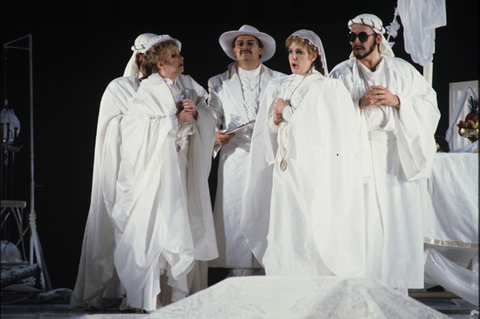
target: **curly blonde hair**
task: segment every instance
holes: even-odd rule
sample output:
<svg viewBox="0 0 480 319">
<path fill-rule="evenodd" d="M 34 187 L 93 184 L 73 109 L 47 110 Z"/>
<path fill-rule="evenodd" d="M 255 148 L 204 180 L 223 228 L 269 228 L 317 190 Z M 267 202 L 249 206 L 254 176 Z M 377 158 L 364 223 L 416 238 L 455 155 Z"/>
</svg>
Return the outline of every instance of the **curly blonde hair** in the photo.
<svg viewBox="0 0 480 319">
<path fill-rule="evenodd" d="M 313 45 L 312 45 L 308 39 L 304 39 L 300 37 L 292 35 L 286 39 L 285 43 L 287 50 L 288 50 L 293 42 L 297 42 L 299 44 L 305 49 L 306 49 L 309 55 L 311 56 L 315 56 L 317 57 L 314 62 L 313 61 L 311 68 L 315 67 L 315 69 L 319 71 L 322 75 L 325 75 L 325 70 L 324 72 L 322 61 L 317 48 Z"/>
<path fill-rule="evenodd" d="M 148 78 L 151 74 L 156 73 L 160 71 L 157 64 L 160 62 L 166 62 L 168 54 L 168 50 L 172 45 L 178 48 L 176 40 L 171 40 L 166 40 L 158 43 L 154 45 L 141 57 L 143 66 L 145 70 L 143 79 Z"/>
</svg>

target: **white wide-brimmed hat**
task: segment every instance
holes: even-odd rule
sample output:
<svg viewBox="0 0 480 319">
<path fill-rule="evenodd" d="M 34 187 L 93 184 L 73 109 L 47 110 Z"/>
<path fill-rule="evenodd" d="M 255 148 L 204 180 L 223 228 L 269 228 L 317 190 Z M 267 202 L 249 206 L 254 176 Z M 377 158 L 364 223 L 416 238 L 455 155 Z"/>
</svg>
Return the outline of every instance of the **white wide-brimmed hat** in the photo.
<svg viewBox="0 0 480 319">
<path fill-rule="evenodd" d="M 244 25 L 237 31 L 229 31 L 222 34 L 219 39 L 219 42 L 222 48 L 227 55 L 227 56 L 236 61 L 237 60 L 232 50 L 232 45 L 235 38 L 239 36 L 246 35 L 250 35 L 255 37 L 261 41 L 263 45 L 262 57 L 260 58 L 260 62 L 264 62 L 269 60 L 274 54 L 276 49 L 276 45 L 275 41 L 272 37 L 265 33 L 259 32 L 256 28 L 249 25 Z"/>
</svg>

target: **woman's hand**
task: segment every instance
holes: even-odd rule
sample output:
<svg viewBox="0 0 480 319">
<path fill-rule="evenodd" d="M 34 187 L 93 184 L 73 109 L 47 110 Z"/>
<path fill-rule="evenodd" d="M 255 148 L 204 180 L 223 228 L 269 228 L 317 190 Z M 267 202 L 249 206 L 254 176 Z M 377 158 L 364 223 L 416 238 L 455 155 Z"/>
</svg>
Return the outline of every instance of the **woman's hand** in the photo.
<svg viewBox="0 0 480 319">
<path fill-rule="evenodd" d="M 186 99 L 182 101 L 181 101 L 183 108 L 181 112 L 177 114 L 177 120 L 179 125 L 181 125 L 191 120 L 193 116 L 196 120 L 198 116 L 198 113 L 194 102 L 190 99 Z"/>
<path fill-rule="evenodd" d="M 195 119 L 197 119 L 198 115 L 198 111 L 197 111 L 195 103 L 190 99 L 186 99 L 182 101 L 182 106 L 183 104 L 184 109 L 192 113 L 192 114 Z"/>
<path fill-rule="evenodd" d="M 279 125 L 280 122 L 283 118 L 283 112 L 284 108 L 288 105 L 290 105 L 289 101 L 284 100 L 281 98 L 277 98 L 272 108 L 273 108 L 274 114 L 274 119 L 275 125 Z"/>
</svg>

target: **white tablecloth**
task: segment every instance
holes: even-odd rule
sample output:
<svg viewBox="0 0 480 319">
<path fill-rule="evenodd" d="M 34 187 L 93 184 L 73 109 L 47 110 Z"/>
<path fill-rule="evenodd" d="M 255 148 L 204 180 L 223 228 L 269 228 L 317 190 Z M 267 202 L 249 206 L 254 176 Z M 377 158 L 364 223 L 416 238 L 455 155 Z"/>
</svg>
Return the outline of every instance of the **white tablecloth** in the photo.
<svg viewBox="0 0 480 319">
<path fill-rule="evenodd" d="M 455 293 L 469 302 L 478 305 L 478 218 L 479 212 L 478 199 L 479 195 L 478 180 L 478 153 L 437 153 L 434 162 L 432 175 L 427 182 L 429 195 L 433 208 L 424 212 L 424 235 L 426 264 L 425 265 L 425 280 L 427 284 L 438 284 Z"/>
<path fill-rule="evenodd" d="M 222 318 L 280 318 L 284 319 L 319 318 L 356 318 L 450 318 L 429 307 L 372 279 L 363 278 L 347 279 L 336 277 L 299 277 L 254 276 L 250 277 L 237 277 L 229 278 L 207 289 L 150 314 L 147 318 L 189 318 L 205 319 Z"/>
</svg>

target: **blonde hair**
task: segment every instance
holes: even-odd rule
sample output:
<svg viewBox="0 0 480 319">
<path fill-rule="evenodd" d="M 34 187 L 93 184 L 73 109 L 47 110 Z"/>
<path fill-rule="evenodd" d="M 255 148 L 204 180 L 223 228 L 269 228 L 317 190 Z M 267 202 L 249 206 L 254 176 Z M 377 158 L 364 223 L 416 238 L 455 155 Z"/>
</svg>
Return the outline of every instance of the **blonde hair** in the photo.
<svg viewBox="0 0 480 319">
<path fill-rule="evenodd" d="M 144 76 L 142 79 L 147 77 L 154 73 L 158 73 L 160 71 L 157 64 L 160 62 L 161 63 L 166 61 L 168 56 L 168 49 L 173 46 L 178 48 L 176 40 L 170 39 L 172 40 L 166 40 L 158 43 L 152 46 L 141 58 L 143 66 L 145 70 Z"/>
<path fill-rule="evenodd" d="M 290 35 L 286 40 L 285 43 L 287 50 L 289 49 L 293 42 L 296 42 L 302 46 L 307 52 L 310 56 L 317 57 L 312 64 L 311 68 L 315 67 L 322 75 L 325 75 L 325 72 L 323 68 L 323 64 L 317 48 L 312 44 L 310 42 L 308 39 L 304 39 L 300 37 L 294 35 Z"/>
</svg>

